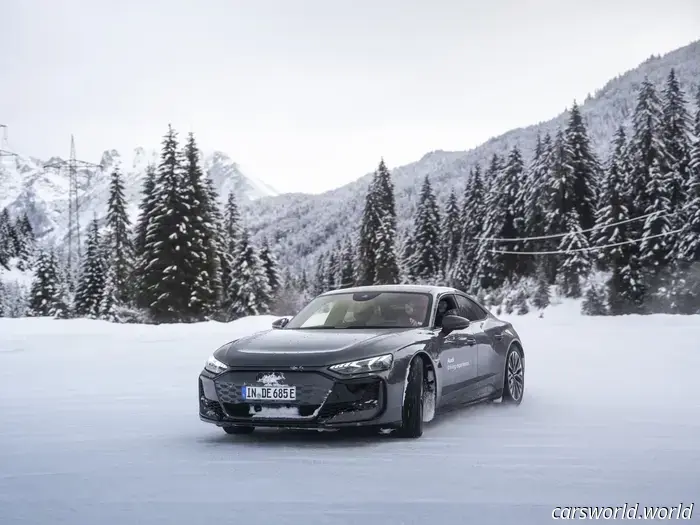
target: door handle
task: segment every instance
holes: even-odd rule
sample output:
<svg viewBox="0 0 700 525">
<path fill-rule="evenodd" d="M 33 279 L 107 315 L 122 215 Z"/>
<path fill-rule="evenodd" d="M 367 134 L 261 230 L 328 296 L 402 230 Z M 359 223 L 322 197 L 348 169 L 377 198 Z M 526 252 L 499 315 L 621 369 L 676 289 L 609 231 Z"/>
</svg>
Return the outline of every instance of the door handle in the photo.
<svg viewBox="0 0 700 525">
<path fill-rule="evenodd" d="M 476 344 L 476 339 L 472 337 L 467 337 L 466 342 L 467 344 L 471 346 Z"/>
<path fill-rule="evenodd" d="M 494 338 L 499 341 L 503 339 L 503 334 L 501 333 L 496 333 L 498 334 L 494 334 Z"/>
</svg>

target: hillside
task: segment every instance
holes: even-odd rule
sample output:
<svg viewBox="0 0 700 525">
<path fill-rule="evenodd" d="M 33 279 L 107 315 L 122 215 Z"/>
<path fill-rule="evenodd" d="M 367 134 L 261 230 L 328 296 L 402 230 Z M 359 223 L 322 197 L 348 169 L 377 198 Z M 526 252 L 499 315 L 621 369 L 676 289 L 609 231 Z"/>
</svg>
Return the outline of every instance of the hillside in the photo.
<svg viewBox="0 0 700 525">
<path fill-rule="evenodd" d="M 244 207 L 244 215 L 248 225 L 259 239 L 263 236 L 276 240 L 279 259 L 284 264 L 293 268 L 299 268 L 312 260 L 317 254 L 354 229 L 359 223 L 370 174 L 352 183 L 321 195 L 287 194 L 259 200 Z M 645 76 L 660 89 L 671 69 L 674 69 L 689 102 L 700 84 L 700 40 L 663 56 L 652 57 L 637 67 L 611 80 L 590 98 L 579 102 L 593 146 L 601 161 L 607 157 L 615 129 L 622 122 L 626 123 L 636 103 L 637 89 Z M 425 176 L 430 176 L 439 198 L 444 199 L 452 188 L 461 196 L 468 172 L 477 163 L 485 165 L 494 153 L 503 154 L 516 145 L 520 148 L 527 162 L 531 157 L 538 133 L 555 133 L 558 127 L 565 125 L 569 113 L 564 111 L 553 119 L 524 128 L 514 129 L 471 150 L 459 152 L 435 151 L 427 154 L 417 162 L 393 169 L 392 174 L 395 183 L 400 233 L 410 227 L 409 221 L 415 197 Z M 391 159 L 385 159 L 390 166 Z"/>
<path fill-rule="evenodd" d="M 26 211 L 39 235 L 44 238 L 61 239 L 67 231 L 68 203 L 67 199 L 68 181 L 66 170 L 58 171 L 43 165 L 62 160 L 57 158 L 43 160 L 20 155 L 16 157 L 0 157 L 0 209 L 8 207 L 12 214 L 18 214 Z M 101 217 L 105 214 L 110 174 L 117 165 L 123 174 L 131 218 L 135 221 L 144 176 L 149 163 L 157 164 L 159 151 L 136 148 L 127 156 L 115 150 L 105 151 L 100 160 L 103 170 L 82 171 L 80 179 L 81 189 L 80 207 L 81 227 L 85 226 L 94 215 Z M 236 163 L 223 153 L 217 151 L 204 155 L 202 161 L 203 167 L 209 174 L 223 199 L 231 190 L 244 199 L 254 200 L 262 197 L 276 195 L 276 191 L 263 183 L 243 174 Z"/>
</svg>

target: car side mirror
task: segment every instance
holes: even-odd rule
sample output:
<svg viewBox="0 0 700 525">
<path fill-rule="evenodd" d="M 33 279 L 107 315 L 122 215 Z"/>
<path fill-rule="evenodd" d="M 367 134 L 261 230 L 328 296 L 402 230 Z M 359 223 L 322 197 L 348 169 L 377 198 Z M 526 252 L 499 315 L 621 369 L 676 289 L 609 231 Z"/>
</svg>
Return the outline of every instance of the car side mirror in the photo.
<svg viewBox="0 0 700 525">
<path fill-rule="evenodd" d="M 290 319 L 286 317 L 283 317 L 276 320 L 272 323 L 272 328 L 275 329 L 281 329 L 285 327 L 288 323 Z"/>
<path fill-rule="evenodd" d="M 442 323 L 442 328 L 441 332 L 446 335 L 456 330 L 461 330 L 465 329 L 470 326 L 470 321 L 463 317 L 455 315 L 448 315 L 443 318 Z"/>
</svg>

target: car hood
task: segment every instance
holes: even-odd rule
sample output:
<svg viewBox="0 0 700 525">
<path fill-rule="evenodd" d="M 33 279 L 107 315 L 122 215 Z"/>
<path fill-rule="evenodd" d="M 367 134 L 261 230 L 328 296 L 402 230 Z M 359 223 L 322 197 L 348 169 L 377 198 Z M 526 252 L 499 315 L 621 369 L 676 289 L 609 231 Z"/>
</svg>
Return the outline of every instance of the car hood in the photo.
<svg viewBox="0 0 700 525">
<path fill-rule="evenodd" d="M 372 356 L 402 348 L 408 332 L 415 332 L 415 329 L 368 329 L 364 330 L 348 329 L 273 329 L 239 339 L 219 349 L 215 354 L 216 358 L 229 366 L 279 366 L 283 367 L 304 366 L 323 366 Z"/>
</svg>

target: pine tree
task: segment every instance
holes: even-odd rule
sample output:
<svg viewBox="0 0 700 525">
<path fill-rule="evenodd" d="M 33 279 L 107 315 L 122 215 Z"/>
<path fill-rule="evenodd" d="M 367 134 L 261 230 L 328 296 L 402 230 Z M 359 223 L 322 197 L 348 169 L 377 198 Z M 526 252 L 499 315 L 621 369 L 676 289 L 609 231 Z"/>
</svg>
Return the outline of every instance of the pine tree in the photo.
<svg viewBox="0 0 700 525">
<path fill-rule="evenodd" d="M 6 313 L 9 309 L 7 307 L 8 301 L 7 294 L 4 283 L 0 278 L 0 318 L 9 317 Z"/>
<path fill-rule="evenodd" d="M 9 214 L 6 208 L 0 212 L 0 266 L 9 269 L 9 262 L 13 255 L 13 249 L 11 242 L 10 230 L 11 226 Z"/>
<path fill-rule="evenodd" d="M 207 187 L 204 175 L 200 166 L 200 153 L 193 134 L 189 133 L 187 142 L 184 149 L 184 188 L 181 194 L 187 212 L 185 218 L 189 228 L 187 241 L 190 293 L 188 306 L 189 314 L 193 320 L 208 320 L 217 310 L 221 288 L 220 271 L 216 238 L 217 230 L 213 215 L 214 202 L 209 201 L 211 189 Z"/>
<path fill-rule="evenodd" d="M 575 203 L 581 227 L 585 230 L 592 228 L 595 221 L 595 211 L 597 206 L 598 184 L 600 170 L 598 161 L 593 153 L 586 128 L 578 105 L 575 101 L 570 112 L 569 122 L 565 132 L 565 138 L 567 145 L 567 160 L 573 180 L 573 186 L 577 199 Z"/>
<path fill-rule="evenodd" d="M 567 297 L 577 298 L 581 296 L 581 281 L 587 277 L 591 269 L 589 245 L 586 235 L 581 230 L 580 221 L 578 213 L 575 209 L 570 209 L 566 215 L 566 226 L 569 233 L 561 239 L 559 250 L 563 252 L 561 266 L 559 276 L 563 294 Z"/>
<path fill-rule="evenodd" d="M 328 273 L 326 269 L 326 254 L 319 254 L 316 261 L 315 273 L 312 281 L 310 290 L 312 295 L 316 296 L 328 291 L 327 277 Z"/>
<path fill-rule="evenodd" d="M 477 269 L 477 255 L 480 243 L 478 239 L 482 232 L 482 227 L 485 210 L 485 191 L 481 175 L 481 168 L 478 163 L 471 171 L 465 190 L 462 204 L 461 217 L 462 230 L 460 236 L 460 243 L 459 256 L 451 275 L 451 281 L 452 285 L 464 291 L 470 291 L 473 279 Z"/>
<path fill-rule="evenodd" d="M 537 285 L 535 293 L 532 298 L 532 302 L 535 307 L 541 310 L 543 310 L 550 305 L 550 291 L 549 284 L 545 267 L 542 263 L 539 264 L 537 275 Z"/>
<path fill-rule="evenodd" d="M 684 205 L 684 189 L 687 185 L 688 179 L 688 169 L 690 149 L 690 118 L 686 106 L 685 96 L 676 77 L 674 69 L 670 70 L 663 93 L 661 116 L 661 139 L 663 143 L 663 147 L 667 155 L 667 164 L 663 167 L 669 171 L 664 178 L 670 181 L 669 199 L 672 211 L 678 211 Z M 676 216 L 676 220 L 672 222 L 672 228 L 676 229 L 681 226 L 680 216 Z"/>
<path fill-rule="evenodd" d="M 53 251 L 41 251 L 37 257 L 35 274 L 30 291 L 30 298 L 28 308 L 28 315 L 33 317 L 46 316 L 57 317 L 62 316 L 67 308 L 65 303 L 61 295 L 61 279 L 59 274 L 57 261 Z"/>
<path fill-rule="evenodd" d="M 196 267 L 192 263 L 193 258 L 189 251 L 192 245 L 191 230 L 188 205 L 191 190 L 186 188 L 181 157 L 178 150 L 177 134 L 170 125 L 168 131 L 164 138 L 160 161 L 153 191 L 153 206 L 147 220 L 148 227 L 141 266 L 142 270 L 143 287 L 141 291 L 142 298 L 154 322 L 173 322 L 190 320 L 190 305 L 192 278 Z"/>
<path fill-rule="evenodd" d="M 523 237 L 523 232 L 518 230 L 518 219 L 524 215 L 524 211 L 518 208 L 519 197 L 523 176 L 523 164 L 519 149 L 513 147 L 506 163 L 502 168 L 499 160 L 494 154 L 489 171 L 489 177 L 492 181 L 486 200 L 486 208 L 483 225 L 483 236 L 488 239 Z M 505 251 L 520 251 L 521 242 L 483 241 L 477 256 L 479 263 L 478 275 L 481 287 L 488 288 L 501 286 L 507 279 L 512 279 L 523 272 L 523 256 L 512 254 L 494 253 L 490 250 Z"/>
<path fill-rule="evenodd" d="M 412 244 L 414 250 L 409 267 L 409 273 L 412 279 L 424 282 L 433 282 L 439 277 L 442 266 L 440 257 L 441 251 L 440 218 L 437 202 L 427 175 L 424 180 L 414 221 L 414 228 Z"/>
<path fill-rule="evenodd" d="M 584 295 L 584 299 L 581 305 L 581 312 L 583 315 L 594 316 L 602 316 L 607 314 L 605 303 L 605 296 L 604 292 L 596 283 L 591 280 L 587 285 Z"/>
<path fill-rule="evenodd" d="M 149 164 L 146 170 L 146 174 L 142 191 L 142 198 L 139 207 L 139 216 L 134 229 L 134 253 L 137 260 L 143 258 L 146 242 L 146 238 L 148 227 L 148 220 L 152 213 L 153 208 L 155 204 L 154 193 L 156 174 L 156 170 L 154 166 Z"/>
<path fill-rule="evenodd" d="M 620 126 L 617 131 L 614 141 L 613 152 L 610 157 L 601 188 L 598 211 L 596 215 L 596 229 L 591 233 L 592 245 L 601 247 L 627 241 L 627 223 L 616 224 L 629 219 L 629 212 L 627 207 L 626 182 L 628 178 L 627 167 L 624 160 L 626 143 L 624 128 Z M 597 262 L 600 269 L 605 269 L 625 265 L 626 244 L 598 250 Z"/>
<path fill-rule="evenodd" d="M 270 287 L 270 292 L 273 298 L 278 292 L 282 285 L 282 281 L 280 277 L 279 268 L 276 257 L 275 257 L 270 248 L 266 238 L 262 243 L 259 255 L 266 273 L 268 283 Z"/>
<path fill-rule="evenodd" d="M 271 292 L 264 266 L 255 248 L 251 243 L 247 232 L 244 230 L 241 236 L 236 259 L 234 260 L 232 276 L 227 295 L 230 299 L 230 305 L 227 312 L 229 320 L 234 320 L 241 317 L 265 314 L 269 312 L 271 299 L 270 292 Z"/>
<path fill-rule="evenodd" d="M 348 237 L 345 242 L 341 262 L 339 288 L 349 288 L 353 286 L 354 282 L 354 252 L 351 239 Z"/>
<path fill-rule="evenodd" d="M 452 269 L 458 259 L 461 242 L 461 235 L 463 226 L 461 222 L 461 215 L 456 195 L 454 191 L 450 191 L 444 212 L 441 228 L 442 236 L 442 252 L 441 256 L 443 273 L 446 275 L 452 274 Z"/>
<path fill-rule="evenodd" d="M 696 101 L 697 109 L 694 120 L 694 126 L 693 130 L 694 138 L 689 150 L 688 173 L 684 188 L 686 197 L 686 203 L 681 215 L 683 228 L 678 236 L 679 240 L 677 247 L 676 257 L 678 262 L 678 280 L 674 292 L 678 299 L 680 313 L 697 313 L 700 309 L 700 245 L 700 88 L 698 88 Z"/>
<path fill-rule="evenodd" d="M 397 261 L 395 243 L 396 231 L 396 216 L 394 190 L 389 171 L 382 159 L 374 175 L 366 196 L 365 203 L 360 229 L 358 235 L 358 284 L 362 285 L 385 284 L 396 284 L 399 279 L 399 269 Z M 380 246 L 382 250 L 381 257 L 378 256 Z"/>
<path fill-rule="evenodd" d="M 131 224 L 126 209 L 127 204 L 124 193 L 124 186 L 119 170 L 115 169 L 111 176 L 110 191 L 106 220 L 106 228 L 105 243 L 106 247 L 105 262 L 107 268 L 109 268 L 110 292 L 114 301 L 120 305 L 128 305 L 134 296 L 134 290 L 132 281 L 134 257 L 134 248 L 130 234 Z"/>
<path fill-rule="evenodd" d="M 375 238 L 377 251 L 376 250 L 374 265 L 376 272 L 374 284 L 395 284 L 399 282 L 399 268 L 396 250 L 397 223 L 394 187 L 390 174 L 382 158 L 378 167 L 376 184 L 377 198 L 377 203 L 380 207 L 381 217 L 380 227 Z"/>
<path fill-rule="evenodd" d="M 82 262 L 80 275 L 76 292 L 74 309 L 76 316 L 97 319 L 100 315 L 100 309 L 105 288 L 106 273 L 105 265 L 100 252 L 100 240 L 98 222 L 95 217 L 90 226 L 86 247 L 86 252 Z"/>
<path fill-rule="evenodd" d="M 230 283 L 231 268 L 233 261 L 237 256 L 243 234 L 243 228 L 241 218 L 236 199 L 235 194 L 231 191 L 228 196 L 224 214 L 224 225 L 223 229 L 224 235 L 223 246 L 224 244 L 224 257 L 222 261 L 223 289 L 228 290 Z M 228 303 L 228 298 L 225 298 L 224 303 Z"/>
</svg>

